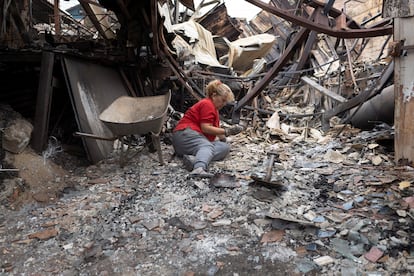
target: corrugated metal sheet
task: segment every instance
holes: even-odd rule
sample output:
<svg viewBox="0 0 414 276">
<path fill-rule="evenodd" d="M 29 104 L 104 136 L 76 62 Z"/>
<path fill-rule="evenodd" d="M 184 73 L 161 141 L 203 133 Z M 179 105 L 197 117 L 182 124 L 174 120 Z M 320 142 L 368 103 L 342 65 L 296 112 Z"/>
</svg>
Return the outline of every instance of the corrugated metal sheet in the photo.
<svg viewBox="0 0 414 276">
<path fill-rule="evenodd" d="M 120 74 L 115 69 L 79 60 L 68 58 L 64 58 L 63 62 L 65 74 L 78 124 L 79 129 L 81 132 L 95 135 L 106 138 L 114 137 L 115 135 L 110 130 L 99 118 L 100 113 L 119 97 L 129 95 Z M 95 163 L 107 157 L 109 153 L 113 151 L 113 142 L 109 141 L 86 138 L 84 138 L 84 144 L 90 160 Z"/>
</svg>

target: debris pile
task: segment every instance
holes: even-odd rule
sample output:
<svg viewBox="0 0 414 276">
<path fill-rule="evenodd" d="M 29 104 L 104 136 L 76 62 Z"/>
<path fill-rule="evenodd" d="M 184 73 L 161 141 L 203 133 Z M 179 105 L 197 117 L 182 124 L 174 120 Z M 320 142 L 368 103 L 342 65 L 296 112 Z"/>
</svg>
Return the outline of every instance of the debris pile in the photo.
<svg viewBox="0 0 414 276">
<path fill-rule="evenodd" d="M 58 200 L 46 203 L 36 197 L 34 202 L 14 211 L 2 204 L 2 269 L 13 274 L 24 273 L 29 270 L 34 273 L 146 274 L 156 272 L 164 275 L 179 274 L 202 274 L 255 273 L 261 275 L 276 273 L 317 273 L 327 274 L 331 271 L 339 271 L 344 275 L 355 275 L 369 273 L 386 274 L 392 271 L 399 274 L 413 272 L 411 227 L 413 223 L 414 198 L 413 189 L 414 170 L 409 167 L 395 167 L 387 143 L 392 135 L 391 129 L 364 132 L 346 126 L 338 136 L 334 130 L 322 140 L 313 137 L 284 141 L 272 137 L 267 140 L 242 133 L 233 138 L 231 155 L 223 161 L 212 163 L 210 170 L 218 175 L 232 175 L 219 183 L 206 179 L 190 179 L 179 158 L 174 157 L 172 146 L 162 142 L 162 152 L 167 164 L 160 166 L 156 153 L 137 147 L 138 154 L 121 168 L 117 151 L 111 157 L 94 165 L 78 168 L 65 174 L 65 184 Z M 265 177 L 269 160 L 267 154 L 271 151 L 278 152 L 278 157 L 272 166 L 272 182 L 279 183 L 274 188 L 253 181 L 252 176 Z M 48 184 L 59 186 L 60 176 Z"/>
</svg>

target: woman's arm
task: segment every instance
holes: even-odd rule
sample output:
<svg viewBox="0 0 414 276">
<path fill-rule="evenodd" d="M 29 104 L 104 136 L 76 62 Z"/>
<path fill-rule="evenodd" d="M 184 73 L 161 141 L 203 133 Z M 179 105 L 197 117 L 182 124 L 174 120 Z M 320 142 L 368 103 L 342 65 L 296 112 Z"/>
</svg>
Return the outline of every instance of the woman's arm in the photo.
<svg viewBox="0 0 414 276">
<path fill-rule="evenodd" d="M 200 127 L 201 127 L 202 132 L 206 134 L 219 136 L 220 139 L 220 136 L 225 136 L 225 130 L 222 128 L 213 126 L 212 124 L 208 123 L 201 123 Z"/>
</svg>

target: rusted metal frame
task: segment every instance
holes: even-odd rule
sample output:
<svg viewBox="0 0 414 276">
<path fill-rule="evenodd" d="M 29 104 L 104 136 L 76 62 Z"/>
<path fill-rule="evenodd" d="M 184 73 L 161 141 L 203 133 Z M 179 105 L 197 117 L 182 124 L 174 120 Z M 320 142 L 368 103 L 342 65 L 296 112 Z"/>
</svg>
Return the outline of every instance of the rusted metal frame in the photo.
<svg viewBox="0 0 414 276">
<path fill-rule="evenodd" d="M 283 75 L 284 77 L 275 84 L 277 84 L 288 85 L 292 83 L 298 82 L 298 75 L 300 75 L 302 69 L 309 57 L 311 51 L 314 45 L 315 41 L 317 37 L 317 33 L 313 31 L 311 31 L 306 42 L 298 61 L 285 73 Z"/>
<path fill-rule="evenodd" d="M 248 2 L 268 12 L 285 19 L 293 23 L 312 30 L 315 31 L 327 34 L 334 37 L 347 38 L 352 38 L 373 37 L 385 35 L 392 34 L 393 30 L 392 26 L 381 27 L 365 29 L 339 30 L 333 29 L 311 21 L 308 19 L 298 16 L 292 15 L 291 13 L 270 5 L 266 4 L 259 0 L 245 0 Z"/>
<path fill-rule="evenodd" d="M 92 22 L 94 26 L 101 36 L 106 40 L 108 40 L 108 38 L 100 23 L 92 9 L 89 5 L 91 3 L 89 3 L 90 1 L 83 0 L 79 0 L 79 2 L 82 7 L 85 11 L 88 16 Z"/>
<path fill-rule="evenodd" d="M 373 97 L 383 89 L 385 85 L 392 76 L 394 71 L 394 61 L 391 61 L 383 71 L 380 78 L 376 82 L 373 87 L 369 87 L 362 92 L 358 95 L 351 99 L 329 110 L 322 115 L 322 130 L 325 131 L 329 129 L 329 119 L 338 114 L 348 110 L 360 104 Z"/>
<path fill-rule="evenodd" d="M 332 8 L 335 1 L 336 0 L 328 0 L 328 2 L 324 5 L 323 9 L 323 13 L 326 17 L 327 16 Z"/>
<path fill-rule="evenodd" d="M 379 54 L 376 60 L 378 61 L 378 59 L 379 61 L 384 51 L 385 47 L 387 47 L 389 42 L 392 37 L 391 34 L 390 37 L 389 35 L 385 41 L 382 46 Z"/>
<path fill-rule="evenodd" d="M 35 113 L 33 134 L 31 143 L 32 147 L 35 151 L 39 152 L 43 151 L 46 145 L 47 141 L 48 129 L 50 113 L 50 109 L 52 101 L 53 86 L 52 82 L 53 78 L 53 70 L 55 58 L 55 54 L 52 52 L 43 52 L 42 56 L 38 87 L 36 103 L 36 108 Z"/>
<path fill-rule="evenodd" d="M 350 50 L 345 40 L 343 40 L 344 45 L 346 50 L 348 63 L 349 69 L 351 75 L 352 81 L 354 85 L 354 90 L 359 91 L 359 89 L 356 82 L 353 70 L 351 55 Z"/>
<path fill-rule="evenodd" d="M 362 38 L 361 46 L 358 52 L 357 50 L 356 52 L 355 48 L 354 48 L 357 43 L 358 42 L 355 42 L 352 50 L 357 54 L 355 58 L 355 60 L 357 60 L 363 52 L 369 42 L 369 37 L 368 39 Z M 383 26 L 390 23 L 392 19 L 385 19 L 381 20 L 372 24 L 371 27 L 378 27 Z M 365 24 L 378 17 L 377 14 L 369 19 L 361 23 L 361 26 L 364 26 Z M 387 42 L 384 44 L 380 54 L 378 58 L 376 59 L 378 60 L 382 54 L 381 53 L 383 52 L 384 48 L 388 42 L 392 35 L 388 35 Z M 380 13 L 378 14 L 380 15 L 382 14 Z"/>
<path fill-rule="evenodd" d="M 254 87 L 254 88 L 247 93 L 238 103 L 235 107 L 233 111 L 233 121 L 237 121 L 239 119 L 235 116 L 239 116 L 237 114 L 241 108 L 259 94 L 271 81 L 279 72 L 294 54 L 296 50 L 306 38 L 311 30 L 305 28 L 301 28 L 301 29 L 288 46 L 282 55 L 275 64 L 258 83 Z"/>
</svg>

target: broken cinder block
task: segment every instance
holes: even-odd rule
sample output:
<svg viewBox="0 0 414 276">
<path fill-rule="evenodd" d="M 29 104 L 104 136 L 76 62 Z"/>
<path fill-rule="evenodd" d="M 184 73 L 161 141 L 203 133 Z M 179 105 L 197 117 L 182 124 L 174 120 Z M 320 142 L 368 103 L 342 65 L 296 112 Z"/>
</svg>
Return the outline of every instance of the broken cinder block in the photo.
<svg viewBox="0 0 414 276">
<path fill-rule="evenodd" d="M 26 120 L 20 118 L 18 119 L 12 120 L 4 130 L 2 141 L 2 145 L 4 149 L 10 152 L 15 153 L 20 153 L 26 148 L 30 141 L 31 135 L 33 128 L 32 124 Z"/>
</svg>

